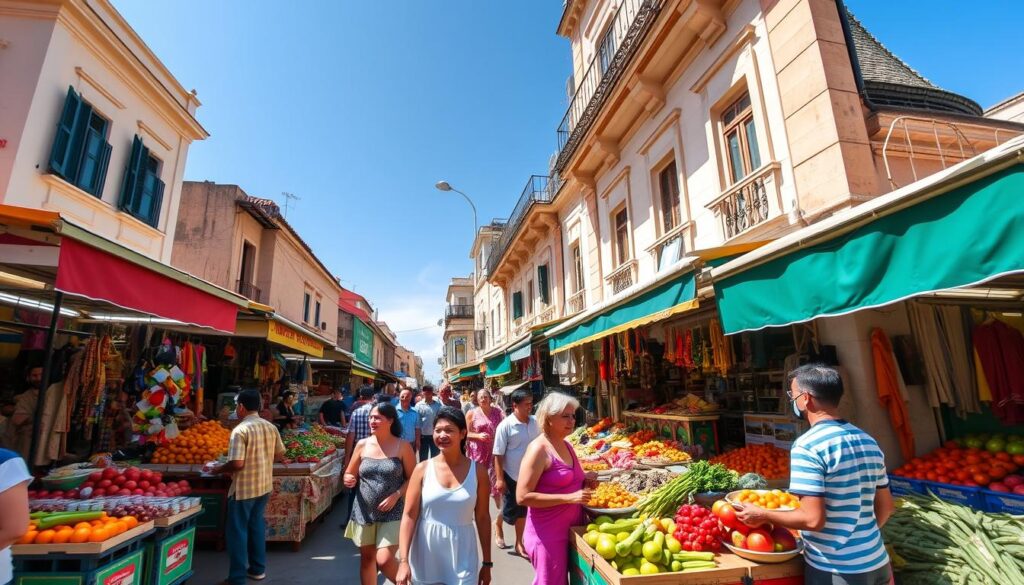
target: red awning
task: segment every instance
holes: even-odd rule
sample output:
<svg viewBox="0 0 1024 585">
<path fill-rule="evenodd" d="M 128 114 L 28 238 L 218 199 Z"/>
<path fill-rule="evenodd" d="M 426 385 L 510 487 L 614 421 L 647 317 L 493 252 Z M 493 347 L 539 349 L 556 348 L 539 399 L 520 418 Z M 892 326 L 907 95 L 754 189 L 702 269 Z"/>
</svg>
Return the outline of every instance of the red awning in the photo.
<svg viewBox="0 0 1024 585">
<path fill-rule="evenodd" d="M 120 307 L 186 323 L 230 333 L 235 331 L 238 307 L 233 303 L 71 238 L 66 237 L 61 240 L 55 288 L 66 293 L 108 302 Z"/>
</svg>

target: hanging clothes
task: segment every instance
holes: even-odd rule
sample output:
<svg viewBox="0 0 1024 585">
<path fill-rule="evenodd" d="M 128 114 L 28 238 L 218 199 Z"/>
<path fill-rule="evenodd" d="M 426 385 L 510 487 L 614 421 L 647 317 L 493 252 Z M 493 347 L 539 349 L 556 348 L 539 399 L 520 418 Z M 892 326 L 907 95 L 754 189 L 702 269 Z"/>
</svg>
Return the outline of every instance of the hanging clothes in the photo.
<svg viewBox="0 0 1024 585">
<path fill-rule="evenodd" d="M 713 356 L 713 367 L 721 376 L 726 376 L 735 362 L 735 357 L 733 353 L 731 341 L 724 335 L 717 319 L 711 319 L 709 325 L 709 329 L 711 349 Z M 745 350 L 749 350 L 749 337 L 745 346 Z M 745 362 L 749 364 L 749 356 L 745 358 Z"/>
<path fill-rule="evenodd" d="M 979 356 L 992 397 L 991 408 L 995 416 L 1004 424 L 1011 425 L 1024 423 L 1024 338 L 1018 330 L 998 320 L 993 319 L 976 326 L 973 331 L 974 346 Z"/>
<path fill-rule="evenodd" d="M 969 413 L 981 412 L 976 377 L 972 375 L 970 349 L 961 309 L 955 306 L 941 306 L 918 302 L 910 302 L 907 307 L 912 329 L 924 362 L 926 377 L 925 389 L 930 406 L 934 408 L 942 404 L 952 406 L 957 414 L 962 417 Z"/>
<path fill-rule="evenodd" d="M 978 389 L 978 397 L 981 402 L 986 403 L 990 403 L 992 400 L 992 396 L 979 355 L 976 349 L 972 348 L 976 377 L 976 381 Z"/>
<path fill-rule="evenodd" d="M 914 438 L 909 415 L 904 397 L 905 392 L 902 377 L 897 365 L 890 341 L 882 329 L 874 328 L 871 333 L 872 354 L 874 363 L 876 386 L 880 404 L 888 411 L 891 424 L 899 442 L 902 456 L 907 462 L 915 456 Z"/>
</svg>

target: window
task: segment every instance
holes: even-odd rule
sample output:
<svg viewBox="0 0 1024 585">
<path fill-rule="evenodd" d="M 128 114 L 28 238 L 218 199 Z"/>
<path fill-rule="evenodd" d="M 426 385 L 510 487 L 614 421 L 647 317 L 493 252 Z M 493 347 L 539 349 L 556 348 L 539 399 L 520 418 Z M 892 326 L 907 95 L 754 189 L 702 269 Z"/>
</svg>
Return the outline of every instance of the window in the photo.
<svg viewBox="0 0 1024 585">
<path fill-rule="evenodd" d="M 610 66 L 614 58 L 617 47 L 614 31 L 614 20 L 608 27 L 602 36 L 598 50 L 598 55 L 602 76 Z"/>
<path fill-rule="evenodd" d="M 616 267 L 623 264 L 630 259 L 629 248 L 629 231 L 627 210 L 624 207 L 614 214 L 614 242 L 615 246 L 614 253 L 614 257 L 616 261 Z"/>
<path fill-rule="evenodd" d="M 512 319 L 518 319 L 523 317 L 523 297 L 522 292 L 515 292 L 512 296 Z"/>
<path fill-rule="evenodd" d="M 548 265 L 538 266 L 538 276 L 537 280 L 538 282 L 540 301 L 546 305 L 550 304 L 550 294 L 548 276 Z"/>
<path fill-rule="evenodd" d="M 729 163 L 731 182 L 736 183 L 761 166 L 757 137 L 749 94 L 745 94 L 723 111 L 722 117 L 723 132 Z"/>
<path fill-rule="evenodd" d="M 680 224 L 680 193 L 675 161 L 674 160 L 659 172 L 659 183 L 662 218 L 664 233 L 668 233 Z"/>
<path fill-rule="evenodd" d="M 573 294 L 577 293 L 584 289 L 584 270 L 581 253 L 580 243 L 577 241 L 572 247 L 571 252 L 573 267 L 573 279 Z"/>
<path fill-rule="evenodd" d="M 494 309 L 491 312 L 491 321 L 492 325 L 491 332 L 491 339 L 492 343 L 496 341 L 497 337 L 497 323 Z"/>
<path fill-rule="evenodd" d="M 52 148 L 48 167 L 50 172 L 57 175 L 93 195 L 101 198 L 111 153 L 111 146 L 106 140 L 110 124 L 76 93 L 73 88 L 69 87 L 63 110 L 59 120 Z"/>
<path fill-rule="evenodd" d="M 314 327 L 321 328 L 321 302 L 318 298 L 315 302 L 314 317 Z"/>
<path fill-rule="evenodd" d="M 503 337 L 503 332 L 501 328 L 501 323 L 502 309 L 499 307 L 494 319 L 492 319 L 495 329 L 495 336 L 499 339 Z"/>
<path fill-rule="evenodd" d="M 303 322 L 309 324 L 310 320 L 311 295 L 308 291 L 304 293 L 303 304 Z"/>
<path fill-rule="evenodd" d="M 240 263 L 240 268 L 238 286 L 238 292 L 247 297 L 259 302 L 254 287 L 254 268 L 256 252 L 255 246 L 247 241 L 243 241 L 242 255 Z"/>
<path fill-rule="evenodd" d="M 132 150 L 126 168 L 119 206 L 120 209 L 154 227 L 158 226 L 164 188 L 164 182 L 159 178 L 161 164 L 159 160 L 151 155 L 149 149 L 144 146 L 141 138 L 137 134 L 133 141 Z"/>
<path fill-rule="evenodd" d="M 534 282 L 532 279 L 528 281 L 528 300 L 526 308 L 526 314 L 529 315 L 533 312 L 534 308 L 535 300 L 535 291 Z"/>
</svg>

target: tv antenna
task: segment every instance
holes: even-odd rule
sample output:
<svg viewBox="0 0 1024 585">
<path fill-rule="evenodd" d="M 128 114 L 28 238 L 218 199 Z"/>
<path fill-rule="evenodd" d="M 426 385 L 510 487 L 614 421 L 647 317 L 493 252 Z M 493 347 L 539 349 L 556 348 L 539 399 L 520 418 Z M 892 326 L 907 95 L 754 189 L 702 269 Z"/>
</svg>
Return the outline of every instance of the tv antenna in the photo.
<svg viewBox="0 0 1024 585">
<path fill-rule="evenodd" d="M 289 192 L 283 192 L 281 193 L 285 200 L 284 205 L 283 216 L 287 219 L 288 212 L 290 207 L 292 206 L 291 202 L 301 200 L 301 197 L 295 195 Z"/>
</svg>

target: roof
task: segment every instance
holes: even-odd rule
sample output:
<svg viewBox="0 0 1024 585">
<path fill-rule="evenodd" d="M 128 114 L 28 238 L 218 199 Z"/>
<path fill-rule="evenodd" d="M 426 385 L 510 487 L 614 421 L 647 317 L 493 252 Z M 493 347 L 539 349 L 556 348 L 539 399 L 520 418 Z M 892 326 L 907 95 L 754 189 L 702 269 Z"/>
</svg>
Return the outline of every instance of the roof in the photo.
<svg viewBox="0 0 1024 585">
<path fill-rule="evenodd" d="M 368 310 L 358 306 L 356 302 L 362 302 L 368 307 L 370 306 L 369 302 L 359 294 L 342 287 L 338 303 L 339 308 L 343 311 L 361 318 L 361 319 L 372 322 L 373 320 Z"/>
<path fill-rule="evenodd" d="M 312 249 L 302 238 L 298 233 L 287 221 L 281 213 L 279 207 L 273 200 L 255 197 L 246 194 L 237 200 L 237 204 L 248 212 L 264 227 L 270 229 L 278 229 L 282 228 L 292 236 L 331 280 L 337 284 L 337 278 L 318 257 Z"/>
<path fill-rule="evenodd" d="M 846 10 L 845 15 L 853 45 L 851 55 L 859 72 L 865 95 L 870 105 L 899 107 L 976 116 L 982 116 L 982 108 L 975 101 L 938 87 L 895 55 L 861 24 L 853 14 Z"/>
</svg>

